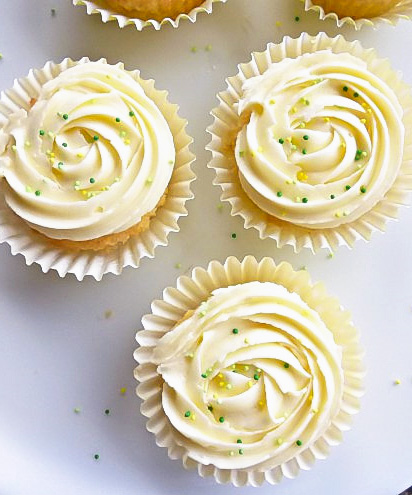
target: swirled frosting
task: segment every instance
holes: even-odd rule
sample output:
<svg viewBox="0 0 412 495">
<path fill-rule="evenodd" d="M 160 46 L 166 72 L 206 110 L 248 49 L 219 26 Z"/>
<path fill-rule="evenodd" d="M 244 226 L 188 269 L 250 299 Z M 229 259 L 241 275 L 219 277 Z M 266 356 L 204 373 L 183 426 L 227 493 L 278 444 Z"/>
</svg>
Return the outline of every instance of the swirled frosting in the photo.
<svg viewBox="0 0 412 495">
<path fill-rule="evenodd" d="M 298 295 L 275 283 L 252 282 L 215 290 L 210 298 L 191 315 L 179 323 L 160 340 L 152 356 L 164 381 L 162 400 L 164 412 L 179 435 L 176 441 L 186 448 L 190 457 L 203 464 L 212 464 L 222 469 L 258 467 L 272 467 L 290 459 L 313 443 L 323 434 L 339 411 L 343 392 L 342 352 L 317 312 L 311 309 Z"/>
<path fill-rule="evenodd" d="M 251 200 L 261 209 L 278 218 L 306 228 L 332 228 L 358 219 L 382 200 L 395 181 L 402 162 L 405 128 L 402 122 L 403 112 L 396 95 L 387 83 L 368 70 L 367 63 L 347 53 L 336 54 L 325 50 L 282 61 L 272 65 L 261 75 L 246 80 L 243 85 L 243 93 L 237 107 L 244 123 L 237 136 L 235 154 L 242 187 Z"/>
<path fill-rule="evenodd" d="M 172 174 L 175 157 L 173 137 L 166 120 L 157 106 L 145 93 L 139 82 L 122 68 L 99 62 L 90 62 L 77 65 L 62 72 L 55 78 L 45 83 L 29 111 L 21 110 L 12 115 L 8 124 L 2 131 L 0 138 L 0 172 L 5 178 L 5 199 L 10 208 L 33 228 L 51 238 L 83 241 L 126 230 L 139 222 L 144 215 L 155 208 L 166 189 Z"/>
</svg>

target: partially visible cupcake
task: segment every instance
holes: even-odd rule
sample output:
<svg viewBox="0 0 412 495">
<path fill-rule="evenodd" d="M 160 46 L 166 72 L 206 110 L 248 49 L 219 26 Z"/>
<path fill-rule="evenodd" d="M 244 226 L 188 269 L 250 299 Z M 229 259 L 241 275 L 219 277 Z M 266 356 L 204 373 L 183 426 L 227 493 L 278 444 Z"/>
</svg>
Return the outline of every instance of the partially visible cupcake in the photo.
<svg viewBox="0 0 412 495">
<path fill-rule="evenodd" d="M 284 477 L 295 477 L 301 469 L 310 469 L 315 459 L 327 456 L 328 446 L 339 443 L 362 394 L 362 366 L 357 333 L 337 301 L 327 296 L 323 288 L 311 285 L 306 272 L 296 272 L 286 263 L 276 266 L 272 260 L 266 258 L 259 263 L 251 255 L 241 262 L 230 257 L 223 266 L 213 261 L 206 270 L 195 269 L 191 279 L 180 278 L 177 289 L 168 289 L 161 304 L 152 304 L 153 314 L 143 318 L 145 330 L 136 335 L 141 347 L 134 355 L 141 364 L 136 370 L 136 377 L 141 383 L 137 392 L 143 400 L 142 413 L 149 417 L 148 429 L 156 434 L 158 444 L 167 447 L 172 458 L 182 458 L 186 467 L 196 467 L 202 476 L 213 475 L 218 482 L 230 482 L 236 485 L 260 485 L 263 481 L 276 484 Z"/>
<path fill-rule="evenodd" d="M 359 29 L 364 25 L 370 25 L 376 28 L 381 22 L 395 24 L 399 18 L 405 18 L 410 19 L 412 16 L 412 5 L 410 0 L 301 0 L 305 2 L 305 10 L 314 10 L 318 12 L 321 19 L 328 18 L 334 19 L 339 27 L 345 24 L 352 25 L 355 29 Z"/>
<path fill-rule="evenodd" d="M 116 21 L 121 28 L 132 23 L 139 31 L 147 26 L 151 26 L 158 30 L 165 24 L 170 24 L 176 28 L 179 26 L 180 21 L 185 19 L 195 23 L 198 14 L 202 12 L 212 13 L 213 3 L 220 2 L 224 3 L 228 0 L 72 0 L 74 5 L 85 5 L 88 14 L 99 14 L 102 18 L 103 22 Z"/>
<path fill-rule="evenodd" d="M 222 200 L 231 202 L 233 214 L 242 214 L 246 227 L 255 226 L 262 238 L 271 237 L 280 245 L 289 244 L 297 250 L 307 246 L 314 251 L 323 246 L 332 250 L 343 244 L 351 246 L 357 238 L 369 239 L 372 231 L 383 229 L 385 218 L 394 216 L 398 205 L 405 202 L 405 192 L 410 190 L 410 181 L 401 179 L 411 175 L 410 165 L 412 136 L 410 131 L 412 104 L 410 90 L 388 66 L 387 62 L 378 60 L 371 51 L 363 50 L 358 43 L 348 43 L 341 37 L 331 39 L 323 34 L 313 37 L 303 34 L 299 40 L 287 38 L 279 45 L 269 44 L 265 53 L 253 54 L 253 62 L 242 64 L 238 75 L 228 79 L 229 90 L 219 95 L 222 104 L 213 111 L 216 120 L 209 130 L 213 138 L 209 146 L 214 158 L 209 166 L 217 171 L 216 183 L 223 188 Z"/>
<path fill-rule="evenodd" d="M 53 67 L 57 73 L 54 77 L 49 69 L 28 77 L 28 84 L 22 85 L 27 91 L 19 108 L 16 103 L 0 130 L 0 158 L 1 190 L 7 206 L 15 215 L 14 225 L 20 226 L 32 234 L 33 241 L 39 239 L 52 250 L 57 250 L 63 258 L 68 253 L 88 252 L 88 256 L 98 256 L 100 265 L 102 256 L 123 256 L 128 242 L 136 244 L 141 236 L 152 238 L 152 246 L 159 242 L 159 228 L 154 219 L 163 217 L 176 201 L 184 205 L 188 192 L 173 186 L 173 175 L 179 176 L 178 181 L 191 181 L 193 177 L 189 165 L 192 158 L 187 149 L 189 139 L 182 133 L 185 123 L 176 115 L 176 107 L 166 101 L 165 93 L 154 90 L 152 81 L 143 81 L 136 72 L 128 72 L 120 65 L 112 66 L 103 61 L 95 62 L 83 61 L 79 63 L 64 62 L 62 66 Z"/>
<path fill-rule="evenodd" d="M 200 6 L 205 0 L 97 0 L 102 6 L 115 12 L 131 17 L 139 18 L 145 20 L 154 19 L 158 21 L 167 18 L 175 19 L 181 13 L 187 14 L 193 9 Z"/>
</svg>

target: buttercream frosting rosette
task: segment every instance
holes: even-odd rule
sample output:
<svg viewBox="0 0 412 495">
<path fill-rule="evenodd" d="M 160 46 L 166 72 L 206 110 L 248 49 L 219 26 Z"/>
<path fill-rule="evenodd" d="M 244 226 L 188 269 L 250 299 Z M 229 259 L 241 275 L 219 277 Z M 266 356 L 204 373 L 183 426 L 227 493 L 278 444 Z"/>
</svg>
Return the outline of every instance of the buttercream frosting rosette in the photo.
<svg viewBox="0 0 412 495">
<path fill-rule="evenodd" d="M 54 268 L 62 276 L 72 272 L 80 279 L 88 274 L 100 279 L 105 272 L 120 273 L 124 266 L 137 266 L 143 256 L 153 257 L 156 245 L 166 245 L 169 231 L 178 231 L 177 219 L 186 213 L 185 202 L 192 197 L 190 182 L 195 178 L 189 166 L 194 158 L 189 149 L 190 139 L 185 132 L 186 121 L 177 116 L 177 106 L 167 102 L 167 93 L 154 89 L 154 82 L 141 79 L 138 71 L 126 71 L 122 64 L 110 65 L 104 60 L 92 62 L 85 58 L 76 63 L 66 58 L 61 64 L 47 63 L 43 69 L 31 71 L 28 77 L 15 82 L 13 89 L 2 94 L 0 104 L 0 172 L 1 180 L 0 241 L 9 242 L 13 254 L 22 253 L 28 263 L 38 262 L 44 271 Z"/>
<path fill-rule="evenodd" d="M 313 38 L 305 33 L 298 39 L 285 38 L 280 45 L 269 44 L 265 52 L 252 54 L 252 62 L 240 65 L 238 75 L 227 79 L 228 89 L 218 95 L 221 105 L 213 110 L 214 124 L 208 129 L 213 138 L 207 147 L 213 154 L 209 166 L 217 172 L 215 182 L 224 190 L 220 199 L 231 202 L 232 215 L 242 215 L 246 228 L 256 227 L 261 238 L 274 238 L 279 246 L 290 244 L 298 252 L 303 246 L 315 251 L 322 247 L 334 250 L 341 245 L 352 247 L 357 239 L 369 240 L 372 231 L 384 230 L 386 218 L 396 218 L 398 205 L 407 204 L 412 178 L 412 101 L 409 87 L 391 70 L 387 61 L 378 59 L 373 50 L 364 50 L 358 42 L 349 43 L 341 36 L 332 39 L 322 33 Z"/>
<path fill-rule="evenodd" d="M 207 269 L 195 268 L 190 277 L 179 277 L 176 288 L 165 289 L 162 300 L 152 302 L 152 314 L 143 317 L 144 329 L 136 334 L 140 348 L 135 351 L 135 359 L 140 363 L 134 374 L 140 383 L 136 392 L 143 401 L 140 411 L 149 418 L 146 428 L 155 434 L 157 445 L 167 448 L 171 459 L 181 459 L 186 468 L 196 467 L 201 476 L 214 476 L 218 482 L 257 486 L 266 481 L 272 484 L 280 482 L 283 476 L 294 478 L 301 469 L 310 469 L 316 459 L 323 459 L 328 455 L 329 447 L 341 443 L 343 432 L 350 427 L 352 416 L 359 408 L 359 400 L 363 393 L 362 380 L 364 374 L 357 332 L 352 323 L 348 312 L 344 311 L 337 300 L 327 295 L 322 284 L 312 285 L 306 271 L 294 271 L 288 263 L 277 265 L 270 257 L 258 262 L 250 255 L 241 262 L 232 256 L 223 265 L 216 261 L 211 262 Z"/>
<path fill-rule="evenodd" d="M 180 21 L 187 20 L 191 22 L 195 22 L 199 13 L 212 13 L 214 3 L 226 3 L 228 0 L 205 0 L 187 12 L 183 12 L 176 16 L 170 17 L 166 17 L 163 19 L 155 18 L 151 19 L 135 17 L 118 12 L 114 9 L 109 7 L 104 4 L 104 0 L 72 0 L 74 6 L 85 6 L 88 15 L 95 14 L 100 15 L 103 22 L 116 21 L 120 28 L 130 25 L 134 25 L 139 32 L 144 28 L 150 26 L 159 31 L 161 27 L 168 24 L 175 28 L 179 27 Z"/>
<path fill-rule="evenodd" d="M 375 29 L 384 24 L 395 25 L 401 19 L 412 20 L 412 0 L 380 0 L 380 3 L 373 0 L 340 0 L 336 1 L 328 0 L 301 0 L 304 5 L 306 11 L 316 11 L 321 20 L 332 19 L 339 28 L 346 25 L 358 30 L 365 26 L 369 26 Z"/>
</svg>

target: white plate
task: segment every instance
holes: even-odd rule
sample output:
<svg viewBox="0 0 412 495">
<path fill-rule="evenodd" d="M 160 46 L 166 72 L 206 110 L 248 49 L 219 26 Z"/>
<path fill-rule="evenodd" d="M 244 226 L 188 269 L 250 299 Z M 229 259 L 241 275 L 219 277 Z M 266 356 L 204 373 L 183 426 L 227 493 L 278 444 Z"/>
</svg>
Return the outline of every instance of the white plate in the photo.
<svg viewBox="0 0 412 495">
<path fill-rule="evenodd" d="M 138 495 L 190 495 L 257 493 L 251 488 L 241 490 L 216 485 L 212 479 L 204 480 L 167 458 L 166 452 L 155 445 L 154 437 L 146 432 L 134 388 L 133 367 L 134 335 L 153 298 L 160 297 L 162 290 L 193 265 L 206 265 L 211 258 L 223 260 L 229 255 L 272 255 L 277 261 L 288 260 L 297 268 L 305 264 L 316 280 L 325 280 L 329 292 L 336 294 L 351 313 L 362 335 L 368 372 L 362 410 L 343 444 L 333 450 L 330 457 L 296 479 L 283 481 L 279 487 L 263 486 L 258 494 L 301 495 L 396 495 L 412 483 L 411 457 L 412 379 L 411 357 L 412 341 L 412 211 L 402 208 L 400 223 L 390 223 L 386 235 L 375 235 L 369 244 L 359 242 L 351 253 L 343 248 L 332 260 L 324 253 L 294 255 L 290 249 L 277 250 L 271 241 L 260 241 L 255 230 L 244 231 L 240 217 L 231 218 L 226 205 L 220 213 L 217 208 L 220 191 L 212 186 L 213 172 L 205 168 L 210 155 L 203 150 L 209 139 L 204 129 L 213 121 L 207 112 L 216 105 L 215 92 L 225 88 L 224 77 L 235 74 L 237 62 L 248 61 L 252 50 L 263 50 L 268 41 L 279 41 L 284 34 L 297 35 L 305 29 L 312 34 L 324 29 L 330 36 L 338 33 L 332 22 L 320 22 L 315 14 L 304 14 L 299 0 L 230 0 L 226 5 L 215 4 L 213 15 L 201 15 L 195 24 L 182 23 L 177 31 L 167 26 L 159 32 L 147 29 L 139 33 L 132 27 L 121 30 L 114 23 L 102 24 L 98 16 L 87 16 L 82 8 L 74 8 L 68 0 L 16 0 L 7 3 L 1 0 L 0 49 L 4 56 L 0 63 L 0 85 L 3 90 L 11 86 L 14 77 L 24 76 L 31 67 L 41 66 L 49 59 L 106 57 L 112 63 L 122 59 L 128 68 L 141 68 L 143 78 L 155 78 L 157 87 L 170 90 L 170 100 L 181 105 L 181 115 L 189 119 L 188 132 L 195 137 L 197 183 L 193 187 L 197 198 L 188 204 L 189 216 L 180 222 L 181 233 L 171 235 L 168 248 L 158 248 L 155 260 L 145 260 L 139 269 L 128 269 L 120 276 L 105 276 L 100 283 L 88 279 L 79 284 L 71 275 L 62 281 L 55 272 L 44 275 L 37 266 L 26 267 L 22 257 L 11 257 L 8 246 L 0 246 L 0 495 Z M 376 47 L 381 55 L 390 57 L 394 67 L 403 70 L 407 81 L 412 84 L 412 67 L 409 62 L 412 37 L 412 23 L 402 21 L 397 27 L 363 31 L 341 30 L 350 39 L 359 38 L 366 47 Z M 111 309 L 114 316 L 106 320 L 104 312 Z M 398 387 L 392 384 L 397 377 L 403 381 Z M 122 397 L 119 390 L 126 385 L 127 393 Z M 75 407 L 82 408 L 79 414 L 72 412 Z"/>
</svg>

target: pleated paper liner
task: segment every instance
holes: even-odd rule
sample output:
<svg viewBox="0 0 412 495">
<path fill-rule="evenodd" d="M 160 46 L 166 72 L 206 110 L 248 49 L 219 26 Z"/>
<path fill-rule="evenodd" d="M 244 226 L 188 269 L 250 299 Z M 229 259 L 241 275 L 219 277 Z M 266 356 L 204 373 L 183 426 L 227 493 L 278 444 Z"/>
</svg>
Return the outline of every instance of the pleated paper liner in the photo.
<svg viewBox="0 0 412 495">
<path fill-rule="evenodd" d="M 155 102 L 167 121 L 173 135 L 176 151 L 176 160 L 168 189 L 165 203 L 157 209 L 156 214 L 150 220 L 148 228 L 139 234 L 133 235 L 124 243 L 111 248 L 98 251 L 88 250 L 73 250 L 61 247 L 52 242 L 45 236 L 32 229 L 5 204 L 0 181 L 0 242 L 9 243 L 13 255 L 22 254 L 27 264 L 38 263 L 44 272 L 54 269 L 62 277 L 69 273 L 74 274 L 81 281 L 87 274 L 99 281 L 105 273 L 120 274 L 125 266 L 138 267 L 143 257 L 154 258 L 156 246 L 167 246 L 170 232 L 179 232 L 178 220 L 182 216 L 187 216 L 187 211 L 185 205 L 186 201 L 193 198 L 190 186 L 195 177 L 190 167 L 195 158 L 189 148 L 193 140 L 185 131 L 187 121 L 178 116 L 178 106 L 167 101 L 167 92 L 155 89 L 153 80 L 142 80 L 138 70 L 128 71 L 142 86 L 147 96 Z M 2 93 L 0 100 L 0 127 L 5 125 L 10 115 L 22 108 L 28 111 L 31 98 L 37 98 L 43 84 L 56 77 L 65 70 L 78 64 L 83 64 L 91 61 L 86 57 L 76 62 L 68 58 L 57 64 L 49 61 L 42 69 L 31 70 L 28 76 L 15 81 L 13 88 Z M 120 62 L 117 66 L 124 69 Z M 100 62 L 107 63 L 103 58 Z"/>
<path fill-rule="evenodd" d="M 290 264 L 283 262 L 277 266 L 272 258 L 264 258 L 259 262 L 252 256 L 247 256 L 241 261 L 234 257 L 229 257 L 223 265 L 217 261 L 211 261 L 206 269 L 196 267 L 190 276 L 182 276 L 178 278 L 176 286 L 164 289 L 162 300 L 155 300 L 151 306 L 152 313 L 143 317 L 142 322 L 144 329 L 138 332 L 136 338 L 140 346 L 133 355 L 139 364 L 135 370 L 135 377 L 139 383 L 136 394 L 142 399 L 141 412 L 148 418 L 147 429 L 155 435 L 157 445 L 167 448 L 169 457 L 181 460 L 185 468 L 195 468 L 202 477 L 213 476 L 218 483 L 231 483 L 236 486 L 258 486 L 265 482 L 277 485 L 283 477 L 295 478 L 301 470 L 310 470 L 317 459 L 327 458 L 331 446 L 341 443 L 342 433 L 351 427 L 353 415 L 360 410 L 360 397 L 364 394 L 363 386 L 364 370 L 362 362 L 363 353 L 359 345 L 359 336 L 351 321 L 350 314 L 341 307 L 338 300 L 328 295 L 322 283 L 312 284 L 306 270 L 294 271 Z M 251 281 L 272 282 L 282 285 L 290 291 L 299 295 L 312 309 L 316 311 L 333 334 L 335 342 L 341 347 L 344 379 L 344 391 L 340 410 L 322 435 L 308 445 L 306 449 L 286 462 L 266 468 L 220 469 L 212 465 L 204 465 L 192 459 L 188 450 L 179 441 L 180 433 L 175 430 L 166 416 L 162 407 L 163 380 L 157 369 L 157 365 L 152 361 L 153 351 L 162 336 L 173 328 L 189 310 L 193 310 L 209 298 L 213 290 Z"/>
<path fill-rule="evenodd" d="M 100 5 L 90 0 L 72 0 L 74 5 L 86 6 L 87 15 L 96 14 L 100 15 L 103 22 L 116 21 L 119 27 L 122 28 L 128 25 L 134 25 L 138 31 L 150 26 L 159 31 L 163 25 L 169 24 L 174 28 L 178 27 L 181 21 L 187 20 L 193 23 L 197 20 L 197 15 L 204 12 L 209 14 L 212 13 L 214 3 L 226 3 L 228 0 L 205 0 L 200 6 L 193 9 L 187 14 L 183 13 L 179 15 L 174 19 L 166 18 L 160 21 L 152 19 L 150 20 L 145 20 L 129 17 L 104 8 Z"/>
<path fill-rule="evenodd" d="M 220 105 L 211 112 L 215 122 L 207 129 L 212 138 L 207 148 L 213 155 L 208 167 L 214 169 L 216 174 L 214 184 L 222 188 L 221 200 L 231 203 L 231 216 L 240 215 L 244 221 L 244 227 L 257 229 L 261 239 L 272 238 L 279 248 L 289 244 L 297 253 L 303 248 L 309 248 L 313 253 L 324 247 L 332 252 L 342 245 L 351 248 L 358 239 L 369 241 L 373 231 L 384 231 L 387 219 L 397 219 L 398 207 L 409 203 L 409 194 L 412 190 L 412 111 L 412 98 L 410 88 L 403 82 L 399 73 L 393 71 L 387 59 L 379 59 L 373 49 L 364 49 L 358 41 L 348 42 L 340 35 L 331 39 L 323 32 L 314 37 L 303 32 L 300 37 L 295 39 L 286 36 L 280 44 L 269 43 L 264 52 L 253 52 L 251 62 L 240 64 L 238 75 L 226 79 L 228 89 L 218 94 Z M 406 132 L 402 165 L 396 181 L 382 200 L 358 220 L 328 229 L 306 229 L 284 221 L 268 214 L 256 206 L 245 193 L 240 183 L 236 162 L 231 144 L 238 123 L 237 104 L 242 94 L 242 85 L 245 80 L 264 73 L 272 63 L 329 48 L 334 53 L 349 53 L 367 62 L 369 70 L 385 81 L 395 92 L 404 111 L 403 120 Z"/>
<path fill-rule="evenodd" d="M 370 18 L 353 19 L 352 17 L 340 17 L 335 13 L 326 13 L 322 7 L 314 4 L 312 0 L 301 0 L 304 5 L 305 11 L 315 11 L 321 20 L 332 19 L 339 28 L 346 25 L 358 30 L 365 26 L 372 27 L 374 30 L 383 25 L 396 25 L 401 19 L 412 20 L 412 0 L 401 0 L 398 5 L 390 9 L 384 14 Z"/>
</svg>

